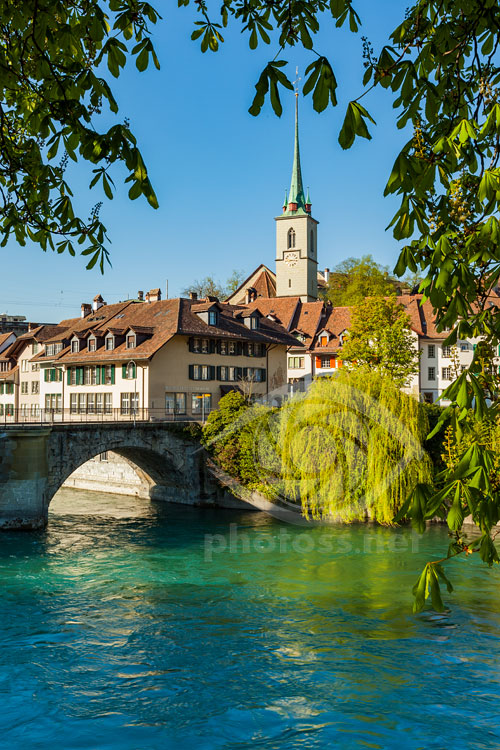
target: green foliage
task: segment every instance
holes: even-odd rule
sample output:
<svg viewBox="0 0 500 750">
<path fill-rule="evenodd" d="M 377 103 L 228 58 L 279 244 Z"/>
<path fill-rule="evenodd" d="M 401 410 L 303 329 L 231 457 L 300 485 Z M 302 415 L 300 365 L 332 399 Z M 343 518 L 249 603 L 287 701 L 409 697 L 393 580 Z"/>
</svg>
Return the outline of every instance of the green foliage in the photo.
<svg viewBox="0 0 500 750">
<path fill-rule="evenodd" d="M 387 268 L 381 266 L 375 262 L 371 255 L 366 255 L 361 258 L 347 258 L 336 266 L 331 273 L 327 288 L 323 293 L 323 297 L 331 302 L 335 306 L 351 306 L 360 304 L 369 296 L 388 296 L 395 293 L 395 281 L 389 277 Z"/>
<path fill-rule="evenodd" d="M 421 444 L 429 427 L 425 410 L 415 399 L 403 393 L 388 379 L 376 373 L 360 369 L 351 373 L 344 371 L 334 379 L 318 378 L 306 394 L 300 394 L 287 401 L 279 410 L 260 405 L 249 405 L 241 393 L 230 393 L 221 399 L 218 410 L 212 412 L 203 430 L 203 440 L 220 468 L 247 488 L 257 490 L 272 499 L 286 498 L 300 504 L 306 517 L 334 519 L 348 522 L 370 518 L 380 523 L 390 524 L 411 491 L 418 483 L 432 482 L 432 465 Z"/>
<path fill-rule="evenodd" d="M 368 518 L 389 525 L 411 491 L 419 483 L 432 481 L 431 461 L 421 446 L 429 427 L 425 411 L 416 399 L 400 391 L 391 380 L 367 368 L 350 372 L 344 370 L 333 378 L 317 378 L 306 393 L 290 400 L 281 408 L 279 443 L 281 447 L 282 474 L 285 494 L 301 502 L 304 514 L 315 519 L 332 517 L 347 522 Z"/>
<path fill-rule="evenodd" d="M 106 69 L 116 79 L 131 56 L 139 70 L 145 70 L 152 60 L 157 69 L 159 65 L 149 34 L 149 26 L 156 23 L 159 16 L 148 2 L 108 0 L 38 0 L 32 3 L 23 2 L 3 3 L 0 12 L 1 39 L 0 50 L 0 129 L 2 138 L 0 148 L 0 230 L 3 248 L 11 236 L 23 247 L 28 239 L 39 244 L 42 249 L 75 255 L 77 251 L 88 258 L 87 269 L 99 264 L 102 272 L 108 252 L 105 246 L 106 230 L 99 218 L 101 202 L 95 206 L 89 218 L 85 220 L 75 214 L 72 199 L 73 193 L 65 175 L 68 160 L 90 162 L 94 167 L 91 188 L 100 183 L 108 200 L 113 198 L 114 184 L 110 171 L 114 163 L 123 163 L 128 172 L 125 182 L 130 184 L 129 195 L 132 200 L 143 195 L 154 208 L 158 205 L 143 159 L 127 122 L 118 122 L 103 130 L 99 125 L 101 111 L 105 105 L 115 115 L 119 110 L 106 76 Z"/>
<path fill-rule="evenodd" d="M 415 347 L 415 340 L 410 328 L 410 321 L 402 305 L 398 304 L 395 298 L 371 297 L 352 309 L 349 336 L 342 349 L 342 358 L 353 366 L 367 366 L 371 369 L 389 377 L 400 387 L 407 385 L 413 375 L 418 372 L 419 355 Z"/>
<path fill-rule="evenodd" d="M 271 482 L 271 476 L 276 470 L 276 464 L 274 460 L 269 461 L 264 445 L 269 433 L 269 425 L 276 411 L 259 403 L 251 406 L 247 397 L 239 391 L 232 391 L 220 399 L 218 409 L 211 412 L 203 430 L 202 442 L 212 455 L 220 469 L 250 490 L 257 490 L 271 498 L 275 497 Z"/>
<path fill-rule="evenodd" d="M 196 280 L 182 291 L 182 294 L 186 296 L 193 292 L 197 294 L 199 298 L 210 296 L 214 296 L 222 300 L 229 296 L 234 292 L 245 278 L 244 272 L 235 269 L 224 284 L 222 284 L 211 276 L 208 276 L 200 280 Z"/>
</svg>

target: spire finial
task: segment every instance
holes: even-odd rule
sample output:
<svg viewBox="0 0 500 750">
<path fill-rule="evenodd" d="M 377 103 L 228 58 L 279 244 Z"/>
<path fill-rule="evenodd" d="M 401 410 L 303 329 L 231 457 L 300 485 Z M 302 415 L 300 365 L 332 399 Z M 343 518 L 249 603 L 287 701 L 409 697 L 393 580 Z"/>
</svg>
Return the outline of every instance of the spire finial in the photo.
<svg viewBox="0 0 500 750">
<path fill-rule="evenodd" d="M 299 70 L 297 65 L 296 70 L 296 80 L 293 82 L 295 93 L 296 98 L 298 98 L 299 91 L 298 86 L 299 83 L 302 79 L 298 76 Z"/>
</svg>

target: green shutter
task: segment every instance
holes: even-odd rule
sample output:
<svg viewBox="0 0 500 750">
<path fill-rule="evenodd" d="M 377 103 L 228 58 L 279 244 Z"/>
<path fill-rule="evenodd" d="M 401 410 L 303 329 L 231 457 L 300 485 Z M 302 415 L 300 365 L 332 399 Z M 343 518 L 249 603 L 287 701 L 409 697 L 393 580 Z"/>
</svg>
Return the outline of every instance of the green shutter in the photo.
<svg viewBox="0 0 500 750">
<path fill-rule="evenodd" d="M 122 366 L 122 379 L 126 379 L 127 377 L 127 366 L 128 365 L 124 364 Z"/>
<path fill-rule="evenodd" d="M 4 385 L 2 382 L 0 385 L 0 395 L 4 394 Z"/>
<path fill-rule="evenodd" d="M 105 366 L 106 365 L 102 365 L 100 369 L 101 369 L 101 384 L 105 384 L 106 383 Z"/>
<path fill-rule="evenodd" d="M 111 367 L 111 384 L 114 385 L 115 383 L 115 364 L 112 364 Z"/>
<path fill-rule="evenodd" d="M 70 385 L 71 383 L 71 369 L 69 366 L 67 369 L 67 385 Z"/>
<path fill-rule="evenodd" d="M 47 367 L 45 370 L 44 368 L 44 380 L 45 382 L 49 382 L 49 371 Z"/>
<path fill-rule="evenodd" d="M 100 385 L 101 383 L 101 368 L 100 366 L 96 366 L 96 385 Z"/>
</svg>

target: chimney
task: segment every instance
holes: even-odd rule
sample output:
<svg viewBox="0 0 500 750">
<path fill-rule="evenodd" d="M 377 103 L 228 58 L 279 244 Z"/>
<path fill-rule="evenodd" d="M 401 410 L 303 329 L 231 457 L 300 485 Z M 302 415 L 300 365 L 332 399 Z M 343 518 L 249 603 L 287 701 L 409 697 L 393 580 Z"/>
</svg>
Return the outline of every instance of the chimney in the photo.
<svg viewBox="0 0 500 750">
<path fill-rule="evenodd" d="M 161 290 L 158 288 L 149 291 L 149 302 L 156 302 L 161 300 Z"/>
<path fill-rule="evenodd" d="M 325 282 L 329 282 L 330 270 L 329 268 L 325 268 L 324 273 L 324 278 Z"/>
<path fill-rule="evenodd" d="M 138 296 L 139 301 L 144 301 L 144 292 L 141 290 L 140 289 L 137 293 L 137 298 Z"/>
<path fill-rule="evenodd" d="M 192 300 L 197 300 L 198 294 L 197 296 L 197 292 L 193 291 L 192 291 L 190 292 L 189 293 L 189 299 Z"/>
<path fill-rule="evenodd" d="M 251 287 L 246 289 L 246 304 L 248 304 L 254 301 L 257 297 L 257 293 L 255 289 Z"/>
<path fill-rule="evenodd" d="M 105 304 L 103 299 L 101 295 L 100 294 L 95 296 L 93 301 L 92 308 L 94 312 L 96 311 Z"/>
<path fill-rule="evenodd" d="M 92 311 L 92 306 L 88 303 L 82 303 L 81 308 L 81 318 L 84 318 L 88 316 Z"/>
</svg>

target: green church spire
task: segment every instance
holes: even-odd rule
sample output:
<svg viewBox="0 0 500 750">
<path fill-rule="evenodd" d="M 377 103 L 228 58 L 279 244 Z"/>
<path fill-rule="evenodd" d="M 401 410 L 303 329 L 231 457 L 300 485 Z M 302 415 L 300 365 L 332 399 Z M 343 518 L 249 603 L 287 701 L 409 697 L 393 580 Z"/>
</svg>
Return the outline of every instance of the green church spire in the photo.
<svg viewBox="0 0 500 750">
<path fill-rule="evenodd" d="M 295 109 L 295 127 L 294 150 L 294 155 L 290 188 L 288 196 L 288 203 L 284 213 L 288 215 L 302 215 L 306 214 L 306 202 L 303 187 L 300 157 L 298 120 L 298 92 L 296 89 L 295 98 L 296 96 Z"/>
<path fill-rule="evenodd" d="M 291 181 L 289 196 L 289 203 L 296 203 L 298 207 L 304 209 L 305 207 L 305 201 L 303 189 L 301 168 L 300 159 L 299 139 L 298 120 L 298 92 L 295 95 L 295 129 L 294 152 L 294 156 Z"/>
</svg>

